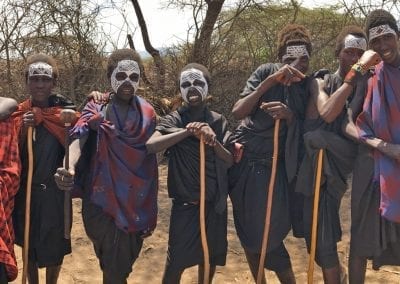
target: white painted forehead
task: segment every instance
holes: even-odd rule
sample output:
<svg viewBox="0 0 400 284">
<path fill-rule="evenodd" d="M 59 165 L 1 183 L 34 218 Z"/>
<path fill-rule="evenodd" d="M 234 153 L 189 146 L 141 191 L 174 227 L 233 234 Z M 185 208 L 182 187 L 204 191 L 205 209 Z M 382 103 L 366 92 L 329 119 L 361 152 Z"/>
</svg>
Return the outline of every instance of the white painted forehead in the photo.
<svg viewBox="0 0 400 284">
<path fill-rule="evenodd" d="M 357 36 L 350 34 L 349 34 L 345 37 L 344 42 L 344 49 L 349 48 L 355 48 L 360 49 L 365 51 L 367 48 L 367 43 L 365 39 L 365 38 Z"/>
<path fill-rule="evenodd" d="M 181 81 L 193 81 L 197 79 L 199 80 L 206 81 L 205 77 L 202 71 L 199 70 L 194 68 L 190 68 L 182 72 L 180 77 Z"/>
<path fill-rule="evenodd" d="M 139 66 L 137 62 L 133 60 L 121 60 L 120 62 L 119 60 L 116 68 L 118 71 L 119 72 L 124 72 L 122 71 L 129 72 L 134 72 L 140 74 L 140 70 Z"/>
<path fill-rule="evenodd" d="M 43 62 L 37 62 L 30 64 L 28 70 L 28 77 L 39 76 L 44 76 L 48 77 L 53 78 L 53 70 L 52 66 L 47 63 Z"/>
</svg>

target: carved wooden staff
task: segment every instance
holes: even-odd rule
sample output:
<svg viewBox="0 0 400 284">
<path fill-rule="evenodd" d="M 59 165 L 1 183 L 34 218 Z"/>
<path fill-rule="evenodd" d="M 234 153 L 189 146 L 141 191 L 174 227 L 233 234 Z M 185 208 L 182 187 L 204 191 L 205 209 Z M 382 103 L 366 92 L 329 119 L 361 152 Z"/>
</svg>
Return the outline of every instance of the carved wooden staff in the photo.
<svg viewBox="0 0 400 284">
<path fill-rule="evenodd" d="M 72 124 L 76 119 L 76 114 L 74 110 L 68 109 L 61 110 L 60 119 L 64 124 L 65 128 L 65 157 L 64 161 L 65 165 L 65 168 L 68 172 L 69 166 L 69 131 Z M 71 227 L 72 223 L 71 212 L 72 211 L 71 204 L 71 192 L 67 189 L 64 193 L 64 239 L 70 239 Z"/>
<path fill-rule="evenodd" d="M 31 192 L 33 172 L 33 148 L 32 144 L 33 136 L 33 127 L 28 127 L 27 134 L 27 139 L 28 161 L 28 170 L 26 190 L 26 197 L 25 220 L 24 236 L 23 257 L 23 265 L 22 284 L 26 283 L 27 277 L 28 263 L 29 255 L 28 257 L 29 248 L 30 226 L 30 218 L 31 196 Z"/>
<path fill-rule="evenodd" d="M 273 146 L 272 167 L 271 174 L 268 189 L 268 194 L 266 208 L 266 215 L 265 219 L 264 232 L 262 242 L 262 247 L 261 251 L 257 277 L 257 284 L 261 284 L 264 276 L 264 264 L 265 260 L 268 241 L 268 237 L 270 228 L 270 224 L 272 208 L 272 203 L 274 187 L 276 175 L 277 162 L 279 147 L 279 135 L 280 119 L 276 119 L 274 127 L 274 142 Z"/>
<path fill-rule="evenodd" d="M 317 232 L 318 218 L 319 204 L 320 190 L 322 170 L 323 154 L 323 149 L 320 149 L 318 153 L 318 160 L 316 170 L 315 188 L 314 193 L 313 212 L 312 229 L 311 246 L 309 259 L 308 278 L 308 284 L 314 283 L 313 282 L 314 262 L 316 249 L 317 239 Z"/>
<path fill-rule="evenodd" d="M 204 262 L 204 274 L 203 283 L 209 284 L 210 263 L 209 262 L 209 251 L 207 241 L 206 229 L 205 220 L 205 147 L 204 138 L 201 134 L 200 141 L 200 229 L 202 246 L 203 250 Z"/>
</svg>

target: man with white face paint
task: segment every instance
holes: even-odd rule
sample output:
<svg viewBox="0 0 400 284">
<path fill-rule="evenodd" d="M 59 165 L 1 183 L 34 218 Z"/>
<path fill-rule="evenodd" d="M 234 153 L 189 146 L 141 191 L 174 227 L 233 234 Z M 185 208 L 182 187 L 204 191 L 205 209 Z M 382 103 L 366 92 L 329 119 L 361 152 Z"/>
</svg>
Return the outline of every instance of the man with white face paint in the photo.
<svg viewBox="0 0 400 284">
<path fill-rule="evenodd" d="M 109 94 L 107 104 L 97 103 L 92 99 L 87 103 L 80 118 L 71 132 L 73 140 L 70 146 L 69 172 L 64 168 L 58 168 L 56 176 L 56 180 L 60 188 L 70 191 L 75 182 L 76 187 L 81 190 L 82 199 L 82 215 L 87 235 L 91 239 L 103 273 L 103 284 L 125 283 L 141 250 L 144 238 L 151 235 L 156 226 L 157 216 L 157 191 L 158 185 L 156 156 L 146 151 L 145 143 L 153 133 L 156 125 L 156 118 L 154 110 L 149 103 L 135 94 L 137 90 L 140 77 L 140 71 L 139 67 L 140 57 L 136 52 L 130 49 L 121 49 L 113 52 L 108 59 L 107 74 L 113 91 Z"/>
<path fill-rule="evenodd" d="M 30 222 L 28 274 L 29 283 L 39 283 L 38 268 L 46 267 L 46 283 L 57 283 L 64 256 L 71 253 L 71 241 L 64 238 L 64 212 L 63 208 L 64 194 L 57 186 L 53 177 L 58 167 L 62 166 L 64 154 L 65 129 L 64 124 L 60 119 L 60 114 L 63 108 L 74 108 L 72 102 L 60 95 L 52 93 L 58 77 L 58 69 L 55 61 L 51 56 L 44 54 L 35 54 L 28 57 L 25 71 L 26 85 L 29 97 L 19 105 L 17 110 L 12 114 L 19 137 L 20 158 L 22 166 L 21 180 L 18 192 L 15 198 L 15 205 L 13 213 L 13 221 L 16 239 L 15 243 L 22 247 L 24 243 L 26 192 L 29 158 L 26 136 L 28 127 L 33 127 L 34 131 L 33 148 L 33 174 L 31 187 Z"/>
<path fill-rule="evenodd" d="M 214 274 L 216 265 L 225 265 L 227 249 L 227 212 L 226 208 L 227 190 L 227 169 L 232 163 L 232 155 L 223 145 L 223 141 L 227 138 L 228 134 L 226 119 L 221 115 L 208 109 L 206 105 L 210 78 L 209 72 L 203 65 L 192 63 L 184 67 L 179 76 L 180 91 L 185 104 L 177 110 L 161 118 L 155 132 L 146 144 L 148 152 L 159 152 L 165 150 L 169 160 L 168 169 L 168 187 L 169 197 L 173 199 L 171 212 L 169 232 L 168 253 L 163 279 L 164 284 L 180 283 L 181 274 L 187 268 L 199 264 L 199 283 L 203 283 L 204 271 L 199 219 L 200 182 L 199 173 L 199 138 L 203 134 L 206 145 L 206 223 L 207 238 L 210 254 L 210 283 Z"/>
<path fill-rule="evenodd" d="M 311 44 L 309 31 L 303 26 L 294 24 L 285 26 L 278 34 L 278 57 L 281 63 L 269 63 L 259 66 L 248 79 L 239 99 L 235 104 L 232 111 L 233 116 L 237 119 L 241 119 L 240 125 L 234 130 L 232 143 L 241 143 L 244 147 L 242 159 L 229 170 L 230 193 L 236 230 L 245 252 L 252 275 L 256 280 L 259 265 L 267 205 L 268 186 L 272 170 L 273 137 L 275 120 L 280 119 L 279 140 L 279 148 L 274 195 L 272 202 L 272 210 L 266 255 L 266 261 L 262 264 L 264 268 L 274 271 L 282 283 L 296 283 L 291 264 L 290 258 L 283 241 L 290 230 L 295 217 L 302 218 L 293 208 L 302 208 L 301 200 L 294 196 L 294 187 L 299 159 L 302 154 L 302 122 L 304 118 L 310 79 L 304 75 L 308 68 L 311 51 Z M 265 277 L 263 273 L 263 282 Z"/>
<path fill-rule="evenodd" d="M 341 283 L 345 275 L 341 270 L 337 250 L 337 242 L 341 240 L 341 230 L 339 212 L 340 203 L 344 193 L 348 187 L 347 180 L 352 168 L 356 152 L 355 144 L 343 136 L 341 128 L 350 101 L 355 88 L 352 84 L 344 81 L 351 68 L 359 59 L 367 47 L 366 37 L 362 29 L 356 26 L 347 26 L 341 31 L 336 40 L 335 54 L 339 62 L 339 66 L 335 73 L 323 75 L 321 79 L 318 75 L 322 72 L 317 72 L 317 78 L 311 82 L 311 94 L 307 108 L 306 119 L 304 125 L 304 141 L 307 151 L 303 158 L 298 175 L 296 190 L 304 195 L 304 206 L 303 215 L 304 233 L 308 250 L 310 250 L 314 191 L 315 168 L 319 149 L 324 149 L 324 158 L 323 175 L 319 198 L 319 203 L 317 241 L 315 260 L 322 270 L 325 283 Z"/>
</svg>

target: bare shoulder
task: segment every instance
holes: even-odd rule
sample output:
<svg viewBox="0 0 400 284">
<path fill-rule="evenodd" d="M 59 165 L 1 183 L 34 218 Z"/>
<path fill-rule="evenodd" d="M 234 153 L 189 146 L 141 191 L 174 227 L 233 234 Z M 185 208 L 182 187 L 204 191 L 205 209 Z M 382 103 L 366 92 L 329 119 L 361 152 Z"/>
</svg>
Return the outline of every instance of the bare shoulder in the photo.
<svg viewBox="0 0 400 284">
<path fill-rule="evenodd" d="M 16 101 L 15 100 L 10 98 L 0 97 L 0 120 L 3 120 L 9 117 L 10 114 L 16 110 L 18 105 Z"/>
</svg>

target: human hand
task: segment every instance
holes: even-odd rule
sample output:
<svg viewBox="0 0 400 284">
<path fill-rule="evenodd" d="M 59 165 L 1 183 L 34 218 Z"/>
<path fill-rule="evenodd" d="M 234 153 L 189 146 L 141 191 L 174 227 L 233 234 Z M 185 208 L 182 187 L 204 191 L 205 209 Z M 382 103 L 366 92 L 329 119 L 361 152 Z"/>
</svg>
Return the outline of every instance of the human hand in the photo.
<svg viewBox="0 0 400 284">
<path fill-rule="evenodd" d="M 305 75 L 297 69 L 291 65 L 285 64 L 276 72 L 272 75 L 271 75 L 275 81 L 282 84 L 286 86 L 290 86 L 293 82 L 294 83 L 298 82 L 305 78 Z"/>
<path fill-rule="evenodd" d="M 23 126 L 26 127 L 35 127 L 35 116 L 33 111 L 29 111 L 23 114 Z"/>
<path fill-rule="evenodd" d="M 93 99 L 96 104 L 104 104 L 108 103 L 110 97 L 108 93 L 104 93 L 97 91 L 92 91 L 91 93 L 87 95 L 88 100 Z"/>
<path fill-rule="evenodd" d="M 60 190 L 67 191 L 73 190 L 72 189 L 74 185 L 74 176 L 75 174 L 73 170 L 68 170 L 64 168 L 58 168 L 56 171 L 55 176 L 54 174 L 55 181 Z"/>
<path fill-rule="evenodd" d="M 260 106 L 260 108 L 270 115 L 271 115 L 273 119 L 283 119 L 290 120 L 293 118 L 293 114 L 289 107 L 281 102 L 277 101 L 274 101 L 270 102 L 263 102 Z"/>
<path fill-rule="evenodd" d="M 385 142 L 381 142 L 378 146 L 378 149 L 385 155 L 391 158 L 396 160 L 396 161 L 400 162 L 400 145 L 398 144 L 394 144 Z"/>
<path fill-rule="evenodd" d="M 365 74 L 365 72 L 369 70 L 368 69 L 377 64 L 381 61 L 381 58 L 378 53 L 372 50 L 366 50 L 356 64 L 360 64 Z"/>
<path fill-rule="evenodd" d="M 205 144 L 210 146 L 213 147 L 217 144 L 216 135 L 214 131 L 212 129 L 207 123 L 201 122 L 192 122 L 187 125 L 186 128 L 188 131 L 199 139 L 203 136 L 204 142 Z"/>
</svg>

